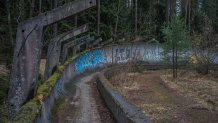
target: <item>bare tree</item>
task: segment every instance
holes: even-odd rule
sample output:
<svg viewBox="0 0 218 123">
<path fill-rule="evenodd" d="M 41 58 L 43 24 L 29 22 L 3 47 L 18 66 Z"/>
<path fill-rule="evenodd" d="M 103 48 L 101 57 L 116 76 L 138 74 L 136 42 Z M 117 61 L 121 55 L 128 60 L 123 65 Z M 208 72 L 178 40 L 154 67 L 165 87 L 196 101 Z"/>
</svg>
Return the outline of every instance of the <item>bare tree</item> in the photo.
<svg viewBox="0 0 218 123">
<path fill-rule="evenodd" d="M 14 43 L 13 39 L 14 41 L 13 37 L 12 32 L 11 17 L 10 5 L 10 3 L 11 5 L 10 0 L 6 0 L 7 5 L 6 3 L 7 13 L 8 24 L 9 32 L 9 36 L 11 43 L 12 49 L 14 45 L 13 41 Z"/>
<path fill-rule="evenodd" d="M 54 36 L 56 36 L 58 31 L 58 26 L 56 22 L 53 26 Z M 54 8 L 57 8 L 58 6 L 58 4 L 57 0 L 54 0 Z"/>
<path fill-rule="evenodd" d="M 121 9 L 121 0 L 118 0 L 117 12 L 116 13 L 116 19 L 115 30 L 114 34 L 116 38 L 117 35 L 117 32 L 119 20 L 119 16 Z"/>
<path fill-rule="evenodd" d="M 39 0 L 39 13 L 42 13 L 42 0 Z"/>
<path fill-rule="evenodd" d="M 33 15 L 34 10 L 35 6 L 35 0 L 28 0 L 30 6 L 29 17 L 32 17 Z"/>
<path fill-rule="evenodd" d="M 138 0 L 135 0 L 135 36 L 137 36 L 138 28 L 137 24 L 138 22 L 138 10 L 137 12 L 138 8 Z"/>
<path fill-rule="evenodd" d="M 176 1 L 177 0 L 167 0 L 166 13 L 166 22 L 168 26 L 171 20 L 172 15 L 175 13 Z"/>
<path fill-rule="evenodd" d="M 97 32 L 99 37 L 100 33 L 100 0 L 98 0 L 98 25 L 97 23 L 98 27 L 97 25 Z"/>
<path fill-rule="evenodd" d="M 186 24 L 188 25 L 190 31 L 191 25 L 190 26 L 191 22 L 191 0 L 183 0 L 181 1 L 182 7 L 182 13 L 185 19 Z"/>
</svg>

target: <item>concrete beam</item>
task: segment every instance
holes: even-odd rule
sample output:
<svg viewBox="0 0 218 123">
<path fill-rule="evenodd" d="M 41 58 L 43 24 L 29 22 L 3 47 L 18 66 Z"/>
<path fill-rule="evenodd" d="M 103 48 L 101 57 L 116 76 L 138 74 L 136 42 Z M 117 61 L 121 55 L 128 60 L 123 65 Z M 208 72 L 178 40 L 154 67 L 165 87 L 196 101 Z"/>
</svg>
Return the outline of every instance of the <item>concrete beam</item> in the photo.
<svg viewBox="0 0 218 123">
<path fill-rule="evenodd" d="M 101 42 L 101 46 L 104 46 L 109 44 L 113 42 L 113 39 L 111 38 L 105 41 Z"/>
<path fill-rule="evenodd" d="M 59 35 L 50 40 L 49 46 L 48 47 L 47 56 L 45 72 L 45 79 L 48 79 L 51 75 L 53 70 L 58 63 L 59 63 L 61 51 L 61 47 L 63 42 L 72 38 L 88 31 L 89 29 L 88 24 L 84 24 L 86 25 L 83 25 L 77 28 L 72 30 Z"/>
<path fill-rule="evenodd" d="M 74 40 L 65 44 L 64 44 L 62 52 L 62 57 L 61 61 L 62 63 L 67 59 L 69 47 L 70 48 L 74 47 L 84 44 L 88 44 L 90 42 L 94 40 L 94 37 L 90 37 L 90 35 L 86 35 L 88 36 L 81 37 L 80 39 Z M 74 48 L 74 50 L 78 50 L 75 48 Z"/>
<path fill-rule="evenodd" d="M 96 5 L 96 0 L 76 0 L 78 1 L 70 2 L 63 6 L 56 9 L 50 11 L 39 16 L 31 18 L 24 22 L 19 25 L 17 31 L 16 44 L 14 52 L 11 76 L 8 98 L 9 118 L 11 119 L 25 102 L 34 96 L 38 80 L 39 70 L 39 61 L 41 54 L 41 48 L 42 50 L 41 42 L 43 30 L 44 27 L 53 23 L 55 23 L 83 11 Z"/>
<path fill-rule="evenodd" d="M 89 43 L 88 46 L 89 48 L 93 48 L 94 46 L 98 46 L 102 40 L 102 38 L 99 38 L 95 40 L 94 41 Z"/>
<path fill-rule="evenodd" d="M 38 16 L 34 17 L 31 18 L 27 20 L 22 23 L 21 24 L 21 25 L 25 25 L 31 23 L 31 24 L 36 23 L 40 25 L 41 26 L 45 26 L 49 25 L 53 23 L 55 23 L 73 15 L 74 15 L 86 10 L 87 9 L 96 6 L 96 0 L 76 0 L 72 2 L 70 2 L 62 6 L 52 10 L 44 13 Z"/>
</svg>

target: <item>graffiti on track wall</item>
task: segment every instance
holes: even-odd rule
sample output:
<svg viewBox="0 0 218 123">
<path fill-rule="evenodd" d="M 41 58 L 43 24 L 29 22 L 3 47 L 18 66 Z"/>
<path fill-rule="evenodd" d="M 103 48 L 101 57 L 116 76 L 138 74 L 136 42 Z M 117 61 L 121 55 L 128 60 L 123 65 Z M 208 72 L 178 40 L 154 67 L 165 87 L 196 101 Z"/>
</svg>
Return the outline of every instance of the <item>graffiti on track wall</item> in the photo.
<svg viewBox="0 0 218 123">
<path fill-rule="evenodd" d="M 78 72 L 82 72 L 87 69 L 92 68 L 98 67 L 96 66 L 99 64 L 106 63 L 105 57 L 102 50 L 96 50 L 92 51 L 89 51 L 83 54 L 76 59 L 75 64 L 75 71 Z"/>
<path fill-rule="evenodd" d="M 160 62 L 163 57 L 163 53 L 162 55 L 163 51 L 163 49 L 161 47 L 155 46 L 149 46 L 145 48 L 144 49 L 144 61 L 147 61 L 148 63 L 152 62 L 150 63 L 156 62 Z"/>
<path fill-rule="evenodd" d="M 141 52 L 141 50 L 139 48 L 135 47 L 134 48 L 130 47 L 121 47 L 123 48 L 118 48 L 114 49 L 114 59 L 116 63 L 120 63 L 127 62 L 129 60 L 138 61 L 136 60 L 142 59 Z"/>
<path fill-rule="evenodd" d="M 117 63 L 125 61 L 129 59 L 130 57 L 130 53 L 131 53 L 129 48 L 118 48 L 116 49 L 115 50 L 115 57 L 114 55 L 115 59 L 115 60 Z"/>
</svg>

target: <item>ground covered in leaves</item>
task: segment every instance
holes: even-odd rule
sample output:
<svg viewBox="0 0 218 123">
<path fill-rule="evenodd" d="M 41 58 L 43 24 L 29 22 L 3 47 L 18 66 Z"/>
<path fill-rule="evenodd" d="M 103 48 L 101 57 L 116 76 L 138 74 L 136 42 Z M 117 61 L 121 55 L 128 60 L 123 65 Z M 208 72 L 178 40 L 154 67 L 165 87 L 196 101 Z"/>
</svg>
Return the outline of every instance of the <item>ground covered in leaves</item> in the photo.
<svg viewBox="0 0 218 123">
<path fill-rule="evenodd" d="M 205 75 L 201 75 L 195 72 L 196 71 L 179 70 L 179 78 L 175 80 L 172 77 L 172 70 L 167 70 L 145 71 L 140 73 L 136 72 L 127 72 L 126 73 L 124 69 L 123 72 L 111 72 L 116 74 L 109 78 L 113 86 L 119 90 L 129 102 L 135 105 L 147 116 L 155 123 L 171 122 L 188 123 L 218 123 L 218 74 L 214 74 L 216 73 Z"/>
</svg>

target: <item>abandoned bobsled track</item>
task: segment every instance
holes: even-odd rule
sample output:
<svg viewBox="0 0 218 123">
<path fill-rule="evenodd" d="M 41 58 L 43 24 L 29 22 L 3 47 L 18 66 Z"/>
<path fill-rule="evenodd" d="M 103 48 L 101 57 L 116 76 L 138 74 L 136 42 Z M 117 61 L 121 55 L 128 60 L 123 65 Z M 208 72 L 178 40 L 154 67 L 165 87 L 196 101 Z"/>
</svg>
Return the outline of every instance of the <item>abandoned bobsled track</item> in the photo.
<svg viewBox="0 0 218 123">
<path fill-rule="evenodd" d="M 100 123 L 104 122 L 112 123 L 116 121 L 120 123 L 130 123 L 134 122 L 141 123 L 146 123 L 150 120 L 144 115 L 134 106 L 128 103 L 119 92 L 110 87 L 100 71 L 115 64 L 136 63 L 142 63 L 159 69 L 162 67 L 168 67 L 172 63 L 172 59 L 168 59 L 163 62 L 163 48 L 158 44 L 146 44 L 142 42 L 133 42 L 125 44 L 120 44 L 122 43 L 114 44 L 112 40 L 102 41 L 101 37 L 94 37 L 89 34 L 84 34 L 89 31 L 89 25 L 85 24 L 70 31 L 63 33 L 52 38 L 49 43 L 46 59 L 45 80 L 43 83 L 39 82 L 39 66 L 41 57 L 43 32 L 44 28 L 48 26 L 59 22 L 86 10 L 95 7 L 97 3 L 96 0 L 76 0 L 67 4 L 47 12 L 36 17 L 31 18 L 19 24 L 17 31 L 16 44 L 14 51 L 13 61 L 11 73 L 11 81 L 8 96 L 8 116 L 11 121 L 15 123 L 57 123 Z M 187 58 L 190 54 L 187 52 L 179 55 L 183 60 L 179 65 L 188 63 Z M 73 57 L 69 58 L 69 53 L 71 47 L 73 50 Z M 216 57 L 213 64 L 218 64 L 218 57 Z M 73 38 L 78 40 L 66 41 Z M 78 38 L 79 35 L 83 35 L 83 37 Z M 169 63 L 166 66 L 165 62 Z M 110 46 L 106 44 L 112 44 Z"/>
<path fill-rule="evenodd" d="M 159 46 L 155 45 L 149 45 L 141 43 L 139 44 L 129 44 L 105 46 L 103 47 L 90 50 L 80 53 L 69 59 L 62 65 L 58 66 L 56 72 L 54 72 L 52 76 L 38 88 L 36 95 L 32 100 L 23 105 L 13 120 L 15 122 L 26 122 L 47 123 L 51 122 L 51 118 L 52 110 L 55 104 L 55 101 L 64 95 L 68 96 L 71 91 L 77 91 L 76 95 L 73 95 L 66 99 L 64 104 L 59 108 L 58 114 L 60 118 L 56 120 L 61 120 L 61 122 L 94 122 L 102 122 L 103 118 L 105 123 L 105 117 L 111 116 L 108 110 L 104 108 L 107 106 L 97 105 L 95 104 L 102 100 L 98 98 L 96 102 L 96 95 L 91 95 L 91 91 L 95 87 L 91 87 L 88 83 L 92 84 L 97 81 L 89 82 L 95 74 L 90 74 L 86 77 L 82 76 L 84 74 L 90 71 L 97 70 L 101 70 L 105 68 L 109 67 L 114 64 L 124 64 L 130 61 L 138 62 L 143 63 L 160 68 L 161 66 L 161 62 L 163 49 Z M 122 97 L 121 95 L 106 87 L 100 87 L 101 94 L 114 117 L 118 122 L 126 121 L 131 122 L 135 121 L 144 123 L 147 122 L 147 118 L 140 113 L 136 113 L 137 109 L 133 106 L 129 105 Z M 66 85 L 75 85 L 76 89 L 66 89 Z M 103 113 L 99 110 L 98 106 L 103 107 L 102 111 L 107 110 L 105 116 L 100 116 L 105 113 Z M 108 122 L 114 122 L 110 120 L 114 119 L 110 117 Z M 122 117 L 121 121 L 117 120 Z"/>
<path fill-rule="evenodd" d="M 156 64 L 160 61 L 161 57 L 160 55 L 163 50 L 159 47 L 154 45 L 132 44 L 127 44 L 123 45 L 113 45 L 86 51 L 71 58 L 62 65 L 57 67 L 57 71 L 43 84 L 38 88 L 36 96 L 31 100 L 24 105 L 22 107 L 17 114 L 13 120 L 15 122 L 20 122 L 24 121 L 41 123 L 45 123 L 50 122 L 51 111 L 55 104 L 55 100 L 59 98 L 66 93 L 64 85 L 73 81 L 79 76 L 88 71 L 93 70 L 101 69 L 109 66 L 113 64 L 122 63 L 126 63 L 131 60 L 138 61 L 146 61 L 147 63 Z M 80 88 L 84 91 L 84 88 Z M 81 106 L 85 106 L 85 104 Z M 75 110 L 72 112 L 76 112 Z"/>
<path fill-rule="evenodd" d="M 73 97 L 66 101 L 66 105 L 75 105 L 76 107 L 69 110 L 70 112 L 64 115 L 62 120 L 72 122 L 76 121 L 81 122 L 86 122 L 86 120 L 96 122 L 100 122 L 99 117 L 102 119 L 99 115 L 99 112 L 95 105 L 96 101 L 93 101 L 96 95 L 90 96 L 89 86 L 85 83 L 92 78 L 92 75 L 85 77 L 81 77 L 82 79 L 78 81 L 77 78 L 90 71 L 97 70 L 101 70 L 105 68 L 109 67 L 114 64 L 124 64 L 133 61 L 137 62 L 144 63 L 156 66 L 161 67 L 160 63 L 161 63 L 163 49 L 156 45 L 149 45 L 141 43 L 139 44 L 130 44 L 116 45 L 106 46 L 83 52 L 67 60 L 64 64 L 57 67 L 57 71 L 44 83 L 38 88 L 36 96 L 31 100 L 21 107 L 21 108 L 13 120 L 15 122 L 19 122 L 28 121 L 29 123 L 33 122 L 40 123 L 49 123 L 51 116 L 51 111 L 55 104 L 55 100 L 59 98 L 64 94 L 68 93 L 65 85 L 71 83 L 70 85 L 74 84 L 78 87 L 80 91 L 77 90 L 77 96 Z M 125 102 L 125 105 L 130 105 L 121 98 L 119 98 L 117 103 L 113 103 L 117 101 L 117 97 L 122 97 L 115 94 L 115 98 L 113 98 L 114 92 L 109 92 L 106 98 L 110 97 L 110 101 L 104 100 L 109 103 L 118 105 L 118 106 Z M 121 107 L 119 108 L 114 108 L 117 114 L 113 113 L 112 109 L 110 109 L 112 113 L 115 117 L 119 118 L 121 114 L 127 119 L 132 117 L 125 108 Z M 133 106 L 127 106 L 128 110 L 134 114 L 136 110 Z M 68 114 L 71 114 L 75 112 L 75 116 L 68 116 Z M 80 99 L 76 97 L 80 94 Z M 68 106 L 64 108 L 70 109 Z M 133 117 L 138 117 L 137 115 Z"/>
</svg>

